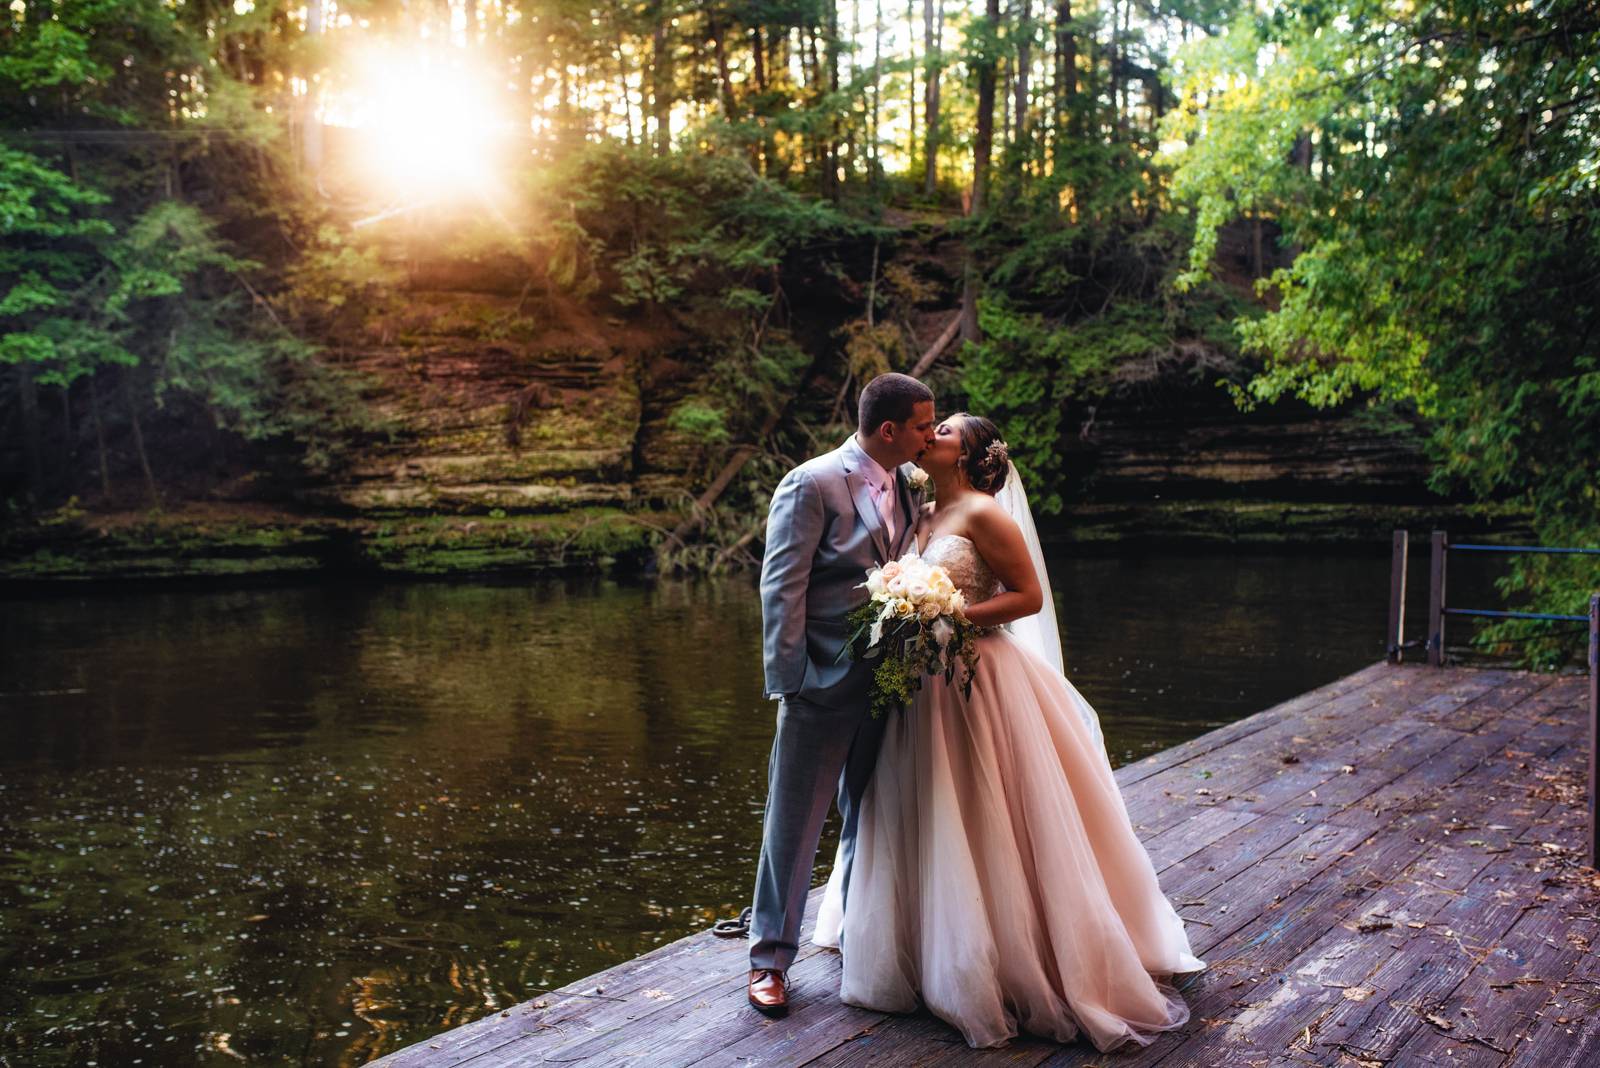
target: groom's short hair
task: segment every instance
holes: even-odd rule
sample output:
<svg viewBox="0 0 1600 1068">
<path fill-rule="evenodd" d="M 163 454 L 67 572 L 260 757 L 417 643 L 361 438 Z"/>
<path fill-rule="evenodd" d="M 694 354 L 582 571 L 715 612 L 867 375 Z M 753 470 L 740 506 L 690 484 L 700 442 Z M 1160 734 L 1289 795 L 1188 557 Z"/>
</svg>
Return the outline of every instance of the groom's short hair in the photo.
<svg viewBox="0 0 1600 1068">
<path fill-rule="evenodd" d="M 916 404 L 935 400 L 932 391 L 919 380 L 908 375 L 892 372 L 879 375 L 870 381 L 861 392 L 858 404 L 858 429 L 867 434 L 873 433 L 885 422 L 903 423 L 911 417 Z"/>
</svg>

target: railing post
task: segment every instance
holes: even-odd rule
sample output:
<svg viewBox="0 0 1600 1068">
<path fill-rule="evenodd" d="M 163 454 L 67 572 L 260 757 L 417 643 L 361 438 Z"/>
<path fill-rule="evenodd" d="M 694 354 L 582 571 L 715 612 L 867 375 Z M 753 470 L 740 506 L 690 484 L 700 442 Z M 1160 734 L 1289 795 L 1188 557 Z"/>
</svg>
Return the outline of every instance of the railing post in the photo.
<svg viewBox="0 0 1600 1068">
<path fill-rule="evenodd" d="M 1446 561 L 1448 541 L 1446 532 L 1436 531 L 1432 533 L 1429 607 L 1429 628 L 1427 645 L 1428 663 L 1435 667 L 1443 667 L 1445 631 L 1444 621 Z"/>
<path fill-rule="evenodd" d="M 1600 694 L 1600 593 L 1594 593 L 1589 604 L 1588 664 L 1589 674 L 1589 759 L 1588 792 L 1589 824 L 1589 867 L 1600 868 L 1600 748 Z"/>
<path fill-rule="evenodd" d="M 1387 635 L 1388 658 L 1391 663 L 1399 663 L 1403 660 L 1405 599 L 1408 552 L 1408 531 L 1396 529 L 1393 534 L 1390 608 Z"/>
</svg>

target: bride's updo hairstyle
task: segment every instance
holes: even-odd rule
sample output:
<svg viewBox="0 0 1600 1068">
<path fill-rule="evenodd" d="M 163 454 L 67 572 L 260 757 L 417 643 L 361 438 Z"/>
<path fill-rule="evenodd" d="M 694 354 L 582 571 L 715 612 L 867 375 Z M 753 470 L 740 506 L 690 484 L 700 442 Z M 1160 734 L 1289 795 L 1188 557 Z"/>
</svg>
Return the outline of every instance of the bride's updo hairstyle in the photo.
<svg viewBox="0 0 1600 1068">
<path fill-rule="evenodd" d="M 1008 446 L 1001 438 L 998 428 L 989 419 L 960 411 L 950 418 L 959 420 L 962 455 L 958 463 L 974 489 L 992 496 L 998 493 L 1006 482 L 1009 468 Z"/>
</svg>

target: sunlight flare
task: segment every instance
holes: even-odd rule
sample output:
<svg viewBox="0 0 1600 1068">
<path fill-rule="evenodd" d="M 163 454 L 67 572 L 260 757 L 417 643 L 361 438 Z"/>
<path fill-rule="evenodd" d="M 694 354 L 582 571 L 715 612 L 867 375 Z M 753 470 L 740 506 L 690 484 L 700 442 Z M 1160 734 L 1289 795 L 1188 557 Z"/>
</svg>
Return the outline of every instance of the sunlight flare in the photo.
<svg viewBox="0 0 1600 1068">
<path fill-rule="evenodd" d="M 488 83 L 459 64 L 424 52 L 386 51 L 363 56 L 355 65 L 355 83 L 330 106 L 326 121 L 355 130 L 362 148 L 362 168 L 377 185 L 394 192 L 430 198 L 450 193 L 488 191 L 494 184 L 511 146 L 513 127 Z"/>
</svg>

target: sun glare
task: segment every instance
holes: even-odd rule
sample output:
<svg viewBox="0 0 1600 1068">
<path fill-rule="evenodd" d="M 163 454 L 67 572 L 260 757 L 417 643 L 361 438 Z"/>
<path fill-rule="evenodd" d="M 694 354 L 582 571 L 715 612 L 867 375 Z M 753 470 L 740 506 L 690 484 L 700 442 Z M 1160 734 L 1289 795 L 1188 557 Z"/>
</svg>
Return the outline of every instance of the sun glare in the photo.
<svg viewBox="0 0 1600 1068">
<path fill-rule="evenodd" d="M 358 66 L 358 78 L 326 116 L 329 123 L 352 128 L 362 149 L 362 168 L 386 189 L 425 196 L 464 191 L 484 192 L 494 183 L 510 143 L 512 128 L 485 82 L 457 64 L 446 63 L 426 55 L 406 55 L 389 52 L 365 58 Z"/>
</svg>

